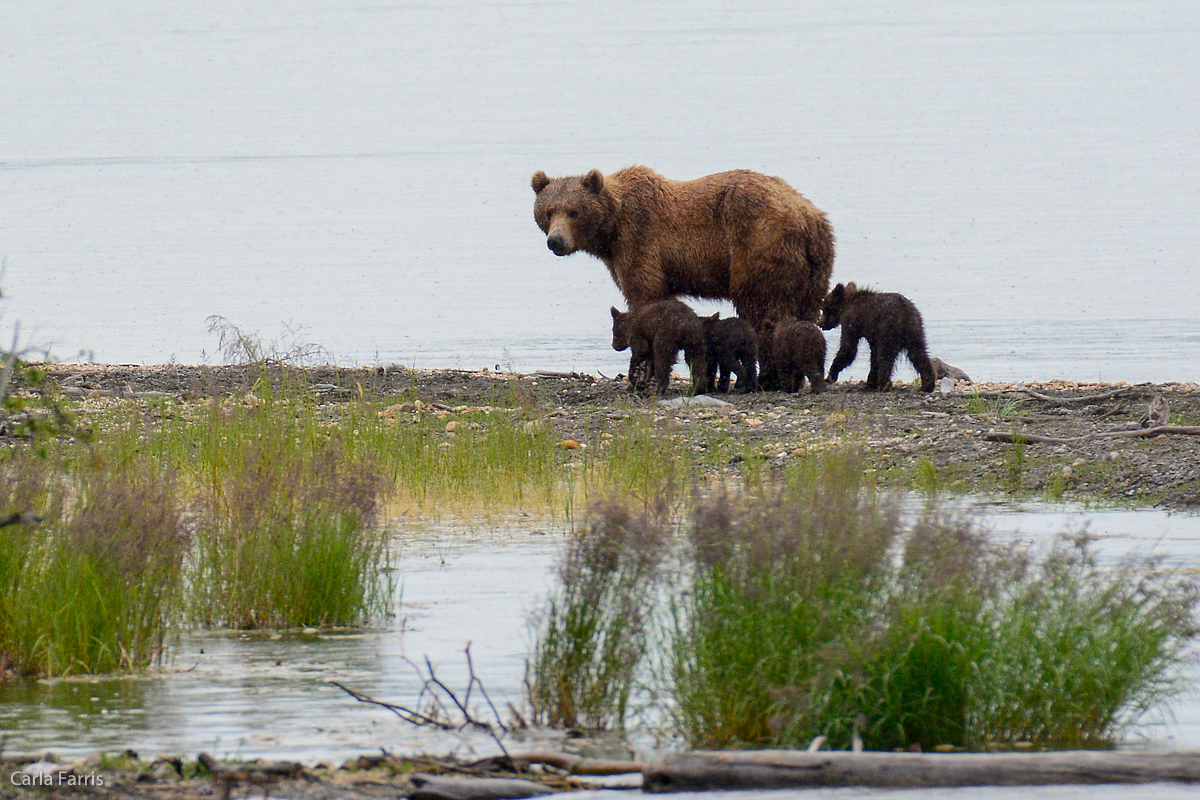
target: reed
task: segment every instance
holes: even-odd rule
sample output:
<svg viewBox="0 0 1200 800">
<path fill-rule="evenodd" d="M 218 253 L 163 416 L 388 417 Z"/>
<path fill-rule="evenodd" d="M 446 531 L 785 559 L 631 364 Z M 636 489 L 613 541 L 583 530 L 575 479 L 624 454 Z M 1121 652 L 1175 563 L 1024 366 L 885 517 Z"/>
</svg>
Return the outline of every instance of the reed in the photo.
<svg viewBox="0 0 1200 800">
<path fill-rule="evenodd" d="M 557 727 L 620 728 L 626 716 L 637 667 L 647 652 L 647 624 L 661 561 L 666 551 L 666 505 L 640 514 L 621 504 L 609 502 L 595 508 L 586 525 L 571 539 L 559 570 L 560 588 L 550 596 L 537 628 L 533 659 L 527 666 L 526 691 L 535 722 Z"/>
<path fill-rule="evenodd" d="M 383 484 L 380 474 L 361 453 L 347 452 L 355 444 L 335 425 L 322 425 L 314 405 L 296 397 L 283 400 L 270 395 L 256 403 L 211 409 L 206 419 L 186 430 L 195 446 L 191 466 L 198 480 L 199 527 L 190 563 L 190 619 L 201 624 L 253 628 L 359 624 L 389 609 L 390 591 L 384 572 L 387 536 L 375 520 Z"/>
<path fill-rule="evenodd" d="M 47 460 L 29 451 L 4 466 L 21 470 L 26 486 L 40 476 L 38 522 L 4 527 L 0 532 L 6 541 L 0 563 L 0 650 L 20 672 L 48 676 L 132 670 L 145 667 L 161 657 L 178 612 L 183 560 L 188 540 L 170 472 L 142 473 L 96 458 L 74 472 L 72 484 L 61 481 Z"/>
<path fill-rule="evenodd" d="M 862 465 L 854 458 L 824 457 L 794 472 L 790 485 L 739 498 L 725 494 L 700 505 L 689 535 L 692 592 L 678 599 L 673 607 L 669 686 L 676 726 L 690 745 L 709 747 L 746 746 L 774 742 L 773 726 L 782 692 L 814 684 L 846 631 L 866 625 L 873 600 L 881 589 L 888 553 L 898 522 L 898 511 L 862 489 Z"/>
</svg>

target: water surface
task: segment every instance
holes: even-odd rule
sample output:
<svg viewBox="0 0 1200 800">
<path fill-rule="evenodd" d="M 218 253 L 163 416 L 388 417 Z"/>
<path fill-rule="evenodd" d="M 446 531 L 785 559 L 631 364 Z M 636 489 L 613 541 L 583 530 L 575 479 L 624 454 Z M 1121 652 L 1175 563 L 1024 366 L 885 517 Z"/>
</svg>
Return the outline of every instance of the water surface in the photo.
<svg viewBox="0 0 1200 800">
<path fill-rule="evenodd" d="M 932 351 L 979 379 L 1199 380 L 1194 354 L 1200 342 L 1196 253 L 1200 251 L 1200 69 L 1200 5 L 1188 2 L 991 3 L 963 0 L 799 4 L 786 1 L 551 3 L 505 0 L 387 3 L 336 0 L 169 2 L 60 0 L 7 7 L 0 43 L 9 75 L 0 90 L 0 254 L 6 257 L 0 336 L 19 322 L 26 342 L 51 344 L 59 357 L 130 363 L 221 361 L 205 318 L 218 314 L 270 341 L 289 323 L 342 363 L 396 362 L 419 367 L 621 370 L 624 360 L 609 349 L 609 306 L 623 304 L 601 263 L 586 255 L 555 259 L 532 221 L 531 173 L 574 174 L 642 162 L 681 180 L 740 166 L 783 176 L 829 214 L 839 238 L 835 277 L 909 294 L 925 314 Z"/>
<path fill-rule="evenodd" d="M 413 705 L 423 682 L 414 667 L 428 657 L 440 679 L 457 691 L 465 687 L 469 675 L 463 650 L 470 643 L 475 669 L 497 706 L 524 709 L 524 662 L 531 642 L 529 620 L 553 585 L 553 567 L 566 538 L 562 529 L 525 527 L 443 528 L 401 535 L 397 615 L 374 630 L 317 636 L 196 632 L 184 636 L 167 668 L 142 677 L 23 682 L 0 686 L 0 732 L 9 736 L 6 750 L 80 756 L 130 747 L 144 754 L 167 752 L 192 756 L 203 750 L 222 755 L 338 762 L 382 747 L 394 752 L 454 752 L 462 756 L 496 751 L 485 735 L 454 736 L 404 724 L 388 711 L 356 702 L 329 682 L 337 681 L 383 701 Z M 1061 532 L 1085 528 L 1094 536 L 1101 563 L 1110 565 L 1129 554 L 1160 554 L 1173 566 L 1194 571 L 1200 564 L 1200 516 L 1148 511 L 1094 511 L 1048 506 L 985 507 L 983 521 L 998 536 L 1045 543 Z M 1150 716 L 1128 734 L 1122 746 L 1141 749 L 1200 749 L 1200 692 L 1194 688 L 1163 713 Z M 1193 664 L 1186 677 L 1200 687 L 1200 665 Z M 636 747 L 649 747 L 647 736 L 634 736 Z"/>
</svg>

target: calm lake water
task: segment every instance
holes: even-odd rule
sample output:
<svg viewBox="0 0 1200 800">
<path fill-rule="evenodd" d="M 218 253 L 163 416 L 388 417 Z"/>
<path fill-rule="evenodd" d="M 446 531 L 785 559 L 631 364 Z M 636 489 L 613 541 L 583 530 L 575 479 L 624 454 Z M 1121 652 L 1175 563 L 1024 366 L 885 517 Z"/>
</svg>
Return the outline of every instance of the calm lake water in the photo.
<svg viewBox="0 0 1200 800">
<path fill-rule="evenodd" d="M 740 166 L 783 176 L 829 214 L 840 241 L 834 276 L 908 294 L 924 312 L 932 351 L 981 380 L 1199 380 L 1196 254 L 1200 245 L 1200 6 L 1193 2 L 990 3 L 961 0 L 819 4 L 776 1 L 555 3 L 506 0 L 425 3 L 334 0 L 163 2 L 58 0 L 7 5 L 0 40 L 7 79 L 0 89 L 0 253 L 5 259 L 0 335 L 52 346 L 56 356 L 114 363 L 220 362 L 205 318 L 217 314 L 268 340 L 284 338 L 286 323 L 342 363 L 619 371 L 625 360 L 609 348 L 609 306 L 623 304 L 601 263 L 585 255 L 555 259 L 532 221 L 531 173 L 572 174 L 642 162 L 681 180 Z"/>
</svg>

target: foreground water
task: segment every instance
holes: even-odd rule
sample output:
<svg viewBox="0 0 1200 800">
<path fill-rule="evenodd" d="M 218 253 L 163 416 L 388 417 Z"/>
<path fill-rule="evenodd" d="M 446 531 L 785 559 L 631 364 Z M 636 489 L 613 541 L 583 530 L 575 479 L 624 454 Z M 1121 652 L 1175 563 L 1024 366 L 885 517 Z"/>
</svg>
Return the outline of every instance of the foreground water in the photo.
<svg viewBox="0 0 1200 800">
<path fill-rule="evenodd" d="M 562 530 L 521 528 L 446 528 L 404 533 L 399 562 L 398 616 L 378 630 L 337 635 L 253 635 L 198 633 L 185 635 L 167 668 L 141 677 L 22 682 L 0 686 L 0 726 L 9 752 L 50 751 L 65 757 L 132 748 L 143 754 L 211 752 L 222 755 L 334 762 L 381 748 L 394 752 L 493 752 L 494 745 L 483 736 L 457 737 L 403 724 L 388 711 L 356 702 L 330 682 L 337 681 L 374 698 L 412 705 L 423 683 L 415 666 L 428 658 L 443 681 L 455 690 L 465 687 L 469 675 L 463 650 L 469 642 L 476 670 L 497 706 L 523 708 L 524 659 L 530 642 L 528 618 L 553 584 L 552 569 L 563 540 Z M 1146 511 L 1083 511 L 1058 508 L 990 506 L 984 516 L 997 535 L 1041 540 L 1086 525 L 1103 559 L 1111 563 L 1132 552 L 1160 554 L 1186 570 L 1200 565 L 1200 516 Z M 1200 749 L 1200 693 L 1193 691 L 1175 701 L 1170 714 L 1147 720 L 1128 735 L 1124 746 L 1154 749 Z M 1190 679 L 1200 687 L 1200 670 L 1192 669 Z"/>
<path fill-rule="evenodd" d="M 59 357 L 133 363 L 220 361 L 204 320 L 214 313 L 272 340 L 288 322 L 343 363 L 396 362 L 418 367 L 621 370 L 623 360 L 609 349 L 608 307 L 622 302 L 600 262 L 584 255 L 555 260 L 531 220 L 531 173 L 573 174 L 643 162 L 676 179 L 742 166 L 783 176 L 830 214 L 840 241 L 834 277 L 907 293 L 925 313 L 932 350 L 978 379 L 1196 380 L 1200 331 L 1195 254 L 1200 251 L 1200 69 L 1200 5 L 1188 2 L 991 3 L 980 0 L 912 0 L 837 4 L 685 2 L 532 3 L 515 0 L 373 3 L 339 0 L 165 2 L 63 0 L 6 6 L 0 41 L 9 79 L 0 88 L 0 253 L 6 260 L 0 336 L 7 342 L 17 322 L 26 342 L 50 344 Z"/>
</svg>

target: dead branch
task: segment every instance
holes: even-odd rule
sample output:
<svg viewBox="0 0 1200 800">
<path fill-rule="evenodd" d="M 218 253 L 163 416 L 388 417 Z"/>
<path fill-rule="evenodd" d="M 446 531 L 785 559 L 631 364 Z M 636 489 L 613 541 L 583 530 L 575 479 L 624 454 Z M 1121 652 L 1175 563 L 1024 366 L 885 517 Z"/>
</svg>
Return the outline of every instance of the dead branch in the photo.
<svg viewBox="0 0 1200 800">
<path fill-rule="evenodd" d="M 1032 434 L 1014 434 L 989 430 L 984 438 L 989 441 L 1012 443 L 1021 442 L 1028 443 L 1073 444 L 1097 440 L 1147 438 L 1152 438 L 1161 435 L 1200 435 L 1200 426 L 1164 425 L 1152 428 L 1123 431 L 1100 432 L 1073 437 L 1051 437 Z"/>
<path fill-rule="evenodd" d="M 1084 395 L 1072 397 L 1056 397 L 1037 392 L 1027 388 L 1020 388 L 1006 391 L 1006 393 L 1021 393 L 1043 401 L 1061 404 L 1087 403 L 1107 399 L 1136 391 L 1151 384 L 1140 384 L 1110 391 L 1091 395 Z"/>
<path fill-rule="evenodd" d="M 586 758 L 572 754 L 544 751 L 535 751 L 511 756 L 494 756 L 470 763 L 469 767 L 490 771 L 501 769 L 527 770 L 532 764 L 540 764 L 553 767 L 575 775 L 614 775 L 641 772 L 647 765 L 641 762 Z"/>
<path fill-rule="evenodd" d="M 304 773 L 304 766 L 296 762 L 273 762 L 261 764 L 239 765 L 226 765 L 216 761 L 210 754 L 201 752 L 196 759 L 212 774 L 215 783 L 221 787 L 221 800 L 228 800 L 233 787 L 240 782 L 257 786 L 268 787 L 284 778 L 293 778 Z"/>
<path fill-rule="evenodd" d="M 471 644 L 469 641 L 465 648 L 465 654 L 469 670 L 470 678 L 465 703 L 469 706 L 470 693 L 472 684 L 478 685 L 479 689 L 488 705 L 491 709 L 496 720 L 496 724 L 503 730 L 507 732 L 509 728 L 503 721 L 495 705 L 487 692 L 485 687 L 482 682 L 475 674 L 470 649 Z"/>
<path fill-rule="evenodd" d="M 425 671 L 409 658 L 404 659 L 415 671 L 422 684 L 413 708 L 378 700 L 356 691 L 336 681 L 329 681 L 360 702 L 376 705 L 391 711 L 407 723 L 418 726 L 433 726 L 441 730 L 460 735 L 464 728 L 470 728 L 484 732 L 492 739 L 506 758 L 510 756 L 496 729 L 503 733 L 509 730 L 487 692 L 482 680 L 475 674 L 468 642 L 465 651 L 469 672 L 467 688 L 463 700 L 448 686 L 437 677 L 435 668 L 427 656 L 424 660 Z M 496 725 L 476 718 L 469 710 L 471 692 L 477 686 L 496 718 Z M 453 713 L 442 696 L 449 699 L 458 714 Z"/>
<path fill-rule="evenodd" d="M 429 676 L 427 680 L 427 686 L 431 684 L 444 692 L 459 710 L 462 715 L 463 721 L 457 730 L 469 727 L 486 732 L 494 741 L 505 756 L 510 756 L 491 724 L 477 719 L 471 714 L 466 704 L 460 701 L 456 694 L 452 690 L 436 677 L 434 667 L 426 655 L 425 662 Z M 475 674 L 469 651 L 470 642 L 465 649 L 469 671 L 469 677 L 466 695 L 468 699 L 472 687 L 475 683 L 479 684 L 486 698 L 486 690 L 483 690 L 482 683 Z M 497 712 L 497 720 L 501 731 L 508 731 Z M 495 707 L 488 698 L 489 704 L 495 713 Z"/>
<path fill-rule="evenodd" d="M 337 686 L 359 702 L 375 705 L 388 709 L 405 721 L 414 725 L 432 725 L 443 730 L 452 731 L 457 729 L 455 725 L 442 721 L 405 707 L 377 700 L 367 695 L 358 692 L 336 681 L 329 681 L 332 685 Z"/>
</svg>

